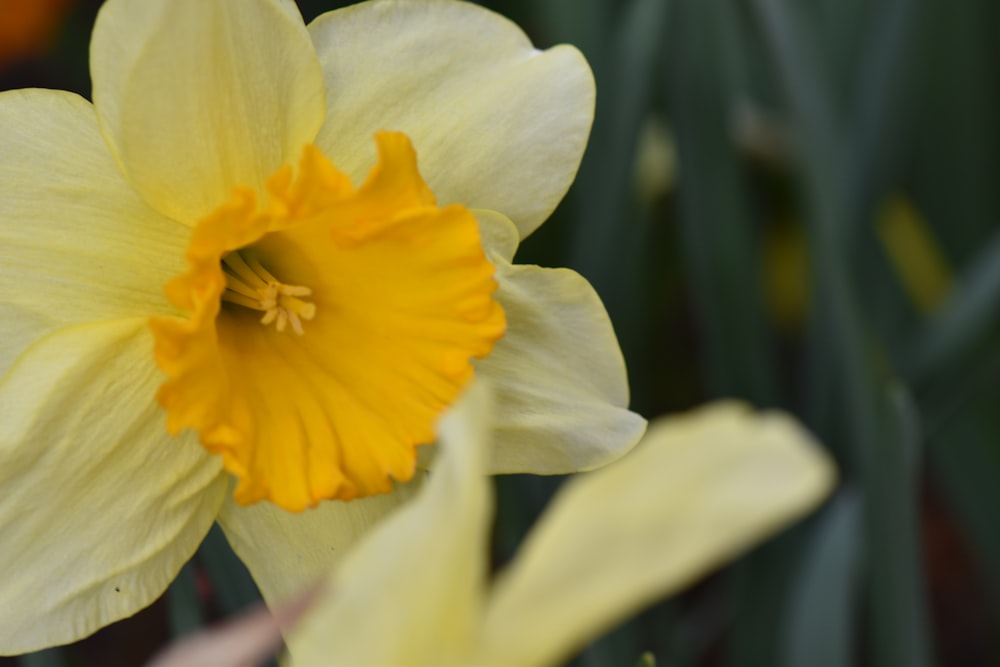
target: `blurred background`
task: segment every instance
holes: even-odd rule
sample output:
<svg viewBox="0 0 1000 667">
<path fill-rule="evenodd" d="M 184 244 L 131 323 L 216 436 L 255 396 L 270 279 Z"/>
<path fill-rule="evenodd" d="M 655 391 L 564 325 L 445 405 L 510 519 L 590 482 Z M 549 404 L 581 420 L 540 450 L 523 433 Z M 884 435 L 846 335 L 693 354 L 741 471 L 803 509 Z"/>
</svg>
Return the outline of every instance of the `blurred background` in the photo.
<svg viewBox="0 0 1000 667">
<path fill-rule="evenodd" d="M 819 512 L 683 594 L 653 607 L 587 648 L 571 661 L 576 667 L 650 665 L 692 666 L 1000 665 L 1000 378 L 1000 2 L 982 0 L 951 3 L 926 0 L 494 0 L 482 3 L 519 23 L 540 48 L 570 41 L 585 53 L 597 78 L 598 103 L 593 135 L 576 183 L 555 215 L 518 251 L 519 262 L 575 268 L 601 293 L 617 329 L 631 373 L 633 408 L 651 418 L 726 396 L 795 413 L 826 444 L 841 467 L 841 487 Z M 171 638 L 231 614 L 258 598 L 254 584 L 215 529 L 161 600 L 137 615 L 72 646 L 0 661 L 1 666 L 140 665 Z M 90 92 L 86 47 L 99 0 L 0 0 L 0 89 L 38 86 Z M 561 480 L 514 475 L 497 480 L 496 564 L 507 561 Z M 300 0 L 305 19 L 347 3 Z"/>
</svg>

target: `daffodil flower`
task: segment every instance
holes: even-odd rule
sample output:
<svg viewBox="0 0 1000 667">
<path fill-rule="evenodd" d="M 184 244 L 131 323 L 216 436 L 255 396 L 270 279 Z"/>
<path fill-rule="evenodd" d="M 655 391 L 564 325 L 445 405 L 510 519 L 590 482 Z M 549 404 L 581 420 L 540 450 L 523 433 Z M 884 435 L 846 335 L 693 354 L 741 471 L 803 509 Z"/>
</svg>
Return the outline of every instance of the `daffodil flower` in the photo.
<svg viewBox="0 0 1000 667">
<path fill-rule="evenodd" d="M 280 611 L 279 625 L 294 625 L 286 637 L 294 667 L 352 667 L 360 665 L 527 667 L 559 664 L 588 641 L 650 602 L 682 589 L 716 567 L 811 510 L 830 492 L 835 476 L 829 457 L 793 419 L 779 413 L 755 413 L 740 403 L 720 403 L 656 421 L 639 447 L 616 463 L 566 483 L 511 563 L 489 582 L 489 528 L 493 502 L 487 477 L 489 396 L 479 384 L 442 422 L 441 461 L 417 499 L 360 540 L 318 589 L 318 600 L 297 625 L 294 616 L 317 595 L 315 589 Z M 156 667 L 239 665 L 274 648 L 277 629 L 257 615 L 231 627 L 215 642 L 210 635 L 178 645 L 155 662 Z"/>
<path fill-rule="evenodd" d="M 325 14 L 306 27 L 291 0 L 107 0 L 98 17 L 90 46 L 94 102 L 53 90 L 22 90 L 0 94 L 0 530 L 1 653 L 18 653 L 79 638 L 148 604 L 162 592 L 217 517 L 269 600 L 282 597 L 317 575 L 367 526 L 415 493 L 421 478 L 417 447 L 433 440 L 433 425 L 475 374 L 489 378 L 498 389 L 497 415 L 489 472 L 561 473 L 600 467 L 630 449 L 646 424 L 629 410 L 624 365 L 608 318 L 592 289 L 574 272 L 511 264 L 518 242 L 546 219 L 573 180 L 592 120 L 594 85 L 587 64 L 571 46 L 537 51 L 514 24 L 475 5 L 441 0 L 376 1 Z"/>
</svg>

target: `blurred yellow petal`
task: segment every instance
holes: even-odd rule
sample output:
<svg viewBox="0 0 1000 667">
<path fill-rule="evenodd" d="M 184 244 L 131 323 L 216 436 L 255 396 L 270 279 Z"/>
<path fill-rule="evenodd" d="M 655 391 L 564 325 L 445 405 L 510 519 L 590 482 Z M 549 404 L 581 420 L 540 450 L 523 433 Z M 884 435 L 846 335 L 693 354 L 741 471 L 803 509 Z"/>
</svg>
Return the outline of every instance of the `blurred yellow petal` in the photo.
<svg viewBox="0 0 1000 667">
<path fill-rule="evenodd" d="M 443 422 L 440 463 L 419 497 L 376 529 L 339 564 L 323 588 L 316 606 L 290 634 L 289 645 L 295 667 L 374 665 L 449 665 L 506 666 L 554 665 L 589 638 L 662 595 L 680 588 L 814 507 L 833 486 L 833 467 L 822 449 L 791 419 L 781 414 L 756 414 L 740 404 L 724 403 L 654 423 L 643 444 L 620 462 L 569 482 L 557 496 L 513 562 L 489 592 L 485 588 L 491 487 L 482 478 L 489 412 L 480 382 Z"/>
<path fill-rule="evenodd" d="M 495 419 L 491 473 L 513 473 L 560 474 L 593 469 L 611 462 L 629 450 L 643 434 L 646 421 L 628 409 L 629 395 L 625 365 L 613 329 L 600 299 L 586 280 L 571 270 L 507 264 L 499 255 L 492 255 L 500 287 L 496 296 L 507 314 L 508 330 L 489 356 L 476 362 L 477 373 L 490 380 L 496 394 Z"/>
<path fill-rule="evenodd" d="M 160 595 L 195 550 L 214 519 L 227 487 L 219 461 L 207 455 L 193 438 L 171 439 L 165 432 L 153 396 L 161 379 L 150 357 L 152 341 L 143 318 L 70 327 L 47 336 L 30 348 L 0 383 L 0 540 L 0 558 L 4 574 L 0 579 L 1 654 L 10 654 L 73 641 L 145 607 Z"/>
<path fill-rule="evenodd" d="M 298 513 L 290 513 L 270 503 L 241 506 L 228 497 L 223 505 L 218 520 L 233 550 L 246 565 L 268 603 L 275 604 L 292 598 L 327 574 L 357 540 L 383 518 L 414 497 L 423 484 L 424 476 L 420 473 L 410 483 L 398 484 L 390 493 L 349 501 L 324 501 L 314 508 Z"/>
<path fill-rule="evenodd" d="M 230 198 L 233 186 L 246 185 L 261 193 L 266 178 L 284 164 L 296 161 L 304 144 L 313 141 L 323 119 L 325 105 L 322 72 L 295 4 L 286 0 L 142 0 L 108 0 L 99 12 L 91 43 L 91 65 L 95 103 L 104 134 L 128 180 L 156 210 L 189 225 Z"/>
<path fill-rule="evenodd" d="M 457 202 L 473 208 L 495 209 L 512 219 L 524 237 L 540 225 L 558 204 L 575 176 L 590 130 L 594 105 L 594 83 L 587 63 L 576 49 L 565 45 L 539 52 L 517 26 L 503 17 L 471 3 L 386 0 L 363 3 L 322 15 L 309 28 L 322 64 L 327 88 L 327 118 L 316 143 L 354 178 L 362 177 L 375 158 L 366 138 L 379 129 L 402 131 L 410 136 L 420 156 L 420 168 L 442 205 Z"/>
<path fill-rule="evenodd" d="M 89 321 L 148 315 L 172 311 L 163 293 L 163 283 L 183 268 L 183 250 L 187 242 L 188 229 L 155 213 L 131 189 L 116 168 L 99 133 L 92 105 L 74 94 L 46 90 L 25 90 L 0 93 L 0 198 L 0 318 L 4 330 L 0 340 L 0 377 L 30 343 L 56 328 Z"/>
<path fill-rule="evenodd" d="M 528 538 L 510 569 L 499 578 L 486 619 L 484 645 L 477 664 L 508 665 L 553 665 L 594 636 L 655 599 L 678 590 L 812 508 L 830 491 L 834 478 L 833 467 L 821 448 L 792 419 L 777 413 L 758 415 L 738 404 L 724 403 L 654 422 L 642 444 L 619 463 L 569 483 Z"/>
<path fill-rule="evenodd" d="M 491 486 L 482 473 L 488 446 L 489 394 L 483 383 L 476 383 L 441 422 L 439 438 L 445 453 L 422 494 L 385 522 L 344 559 L 325 587 L 326 592 L 287 641 L 296 667 L 328 665 L 444 665 L 466 656 L 480 622 L 486 574 L 487 542 L 492 505 Z"/>
</svg>

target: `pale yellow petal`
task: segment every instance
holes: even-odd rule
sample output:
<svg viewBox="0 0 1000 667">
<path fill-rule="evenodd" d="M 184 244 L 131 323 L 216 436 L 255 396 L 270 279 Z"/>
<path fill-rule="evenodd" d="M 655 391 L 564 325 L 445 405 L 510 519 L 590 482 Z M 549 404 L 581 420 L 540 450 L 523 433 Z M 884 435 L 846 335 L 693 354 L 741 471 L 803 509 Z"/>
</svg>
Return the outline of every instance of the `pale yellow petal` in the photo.
<svg viewBox="0 0 1000 667">
<path fill-rule="evenodd" d="M 74 326 L 49 335 L 24 353 L 0 384 L 0 561 L 4 570 L 0 582 L 0 654 L 13 654 L 77 640 L 112 622 L 131 615 L 157 599 L 194 551 L 215 518 L 227 486 L 218 460 L 207 455 L 192 437 L 168 438 L 164 426 L 165 416 L 153 398 L 161 378 L 151 359 L 152 339 L 143 318 Z"/>
<path fill-rule="evenodd" d="M 418 474 L 409 484 L 398 484 L 392 492 L 367 498 L 349 501 L 324 501 L 314 508 L 297 513 L 288 512 L 269 502 L 262 502 L 248 506 L 237 505 L 228 493 L 218 520 L 235 552 L 248 568 L 267 602 L 273 605 L 288 600 L 326 575 L 356 541 L 382 519 L 413 497 L 422 486 L 423 476 Z"/>
<path fill-rule="evenodd" d="M 297 160 L 304 144 L 312 141 L 322 121 L 325 106 L 322 74 L 303 22 L 292 2 L 272 0 L 108 0 L 99 12 L 91 44 L 91 66 L 95 103 L 104 133 L 128 179 L 155 209 L 189 225 L 230 198 L 233 185 L 245 185 L 261 191 L 266 178 L 282 165 Z"/>
<path fill-rule="evenodd" d="M 658 598 L 683 587 L 816 506 L 830 489 L 835 475 L 829 459 L 802 428 L 782 414 L 757 415 L 742 406 L 726 402 L 654 423 L 643 443 L 619 463 L 570 483 L 549 509 L 520 552 L 512 568 L 499 579 L 487 618 L 483 650 L 470 663 L 500 665 L 551 665 L 624 617 Z"/>
<path fill-rule="evenodd" d="M 326 585 L 325 594 L 289 638 L 290 651 L 296 667 L 325 667 L 329 665 L 446 665 L 464 656 L 479 624 L 486 573 L 487 545 L 492 498 L 488 479 L 483 476 L 489 415 L 488 392 L 478 381 L 440 424 L 441 458 L 422 494 L 370 534 L 351 551 Z"/>
<path fill-rule="evenodd" d="M 506 312 L 509 329 L 488 357 L 475 363 L 478 374 L 490 380 L 496 394 L 491 473 L 512 473 L 561 474 L 596 468 L 621 456 L 637 443 L 645 428 L 645 419 L 628 410 L 629 394 L 624 362 L 610 321 L 600 299 L 584 278 L 571 270 L 509 264 L 494 253 L 499 289 L 495 296 Z"/>
<path fill-rule="evenodd" d="M 485 209 L 477 209 L 472 211 L 479 223 L 480 233 L 484 249 L 489 257 L 496 259 L 501 259 L 508 263 L 512 261 L 520 240 L 518 230 L 511 220 L 499 212 Z"/>
<path fill-rule="evenodd" d="M 589 134 L 594 108 L 594 84 L 589 67 L 578 50 L 565 45 L 539 52 L 517 26 L 499 15 L 470 3 L 417 0 L 383 0 L 363 3 L 322 15 L 309 28 L 323 67 L 327 89 L 327 119 L 317 139 L 320 148 L 358 181 L 375 161 L 369 137 L 378 129 L 399 130 L 411 136 L 419 157 L 421 172 L 442 205 L 452 203 L 499 211 L 513 220 L 524 237 L 539 226 L 558 204 L 575 176 Z"/>
<path fill-rule="evenodd" d="M 75 323 L 173 312 L 163 293 L 163 284 L 184 267 L 183 254 L 190 230 L 152 211 L 125 181 L 117 169 L 100 134 L 92 105 L 74 94 L 45 90 L 21 90 L 0 93 L 0 319 L 4 324 L 4 334 L 0 339 L 0 377 L 10 366 L 18 354 L 46 332 Z"/>
</svg>

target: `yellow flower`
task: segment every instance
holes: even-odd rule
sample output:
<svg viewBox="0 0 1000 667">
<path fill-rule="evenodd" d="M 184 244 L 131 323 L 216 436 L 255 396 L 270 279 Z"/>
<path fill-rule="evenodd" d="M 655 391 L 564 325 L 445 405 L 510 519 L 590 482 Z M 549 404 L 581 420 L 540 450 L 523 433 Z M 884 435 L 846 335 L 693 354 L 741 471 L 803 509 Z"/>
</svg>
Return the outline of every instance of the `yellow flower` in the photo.
<svg viewBox="0 0 1000 667">
<path fill-rule="evenodd" d="M 318 592 L 318 601 L 286 638 L 295 667 L 329 667 L 367 665 L 523 667 L 559 664 L 583 644 L 657 598 L 679 591 L 714 568 L 813 509 L 831 490 L 835 475 L 828 456 L 795 421 L 779 413 L 756 414 L 740 403 L 720 403 L 654 422 L 643 442 L 630 454 L 610 466 L 566 483 L 510 565 L 489 582 L 489 531 L 492 500 L 486 472 L 488 395 L 478 384 L 442 422 L 442 462 L 417 499 L 367 535 L 333 571 Z M 158 667 L 241 665 L 274 649 L 277 630 L 258 614 L 232 626 L 216 639 L 210 635 L 180 643 L 154 663 Z M 285 627 L 292 625 L 315 592 L 277 611 Z"/>
<path fill-rule="evenodd" d="M 601 467 L 630 449 L 644 430 L 644 420 L 629 411 L 624 365 L 608 318 L 592 289 L 574 272 L 511 264 L 518 243 L 549 215 L 573 179 L 593 117 L 593 81 L 585 60 L 570 46 L 537 51 L 515 25 L 475 5 L 450 1 L 384 0 L 327 13 L 306 28 L 290 0 L 108 0 L 99 15 L 90 47 L 95 103 L 57 91 L 27 90 L 0 93 L 0 532 L 2 654 L 73 640 L 141 608 L 161 593 L 216 518 L 270 600 L 281 598 L 322 571 L 370 524 L 415 493 L 420 483 L 417 446 L 432 441 L 434 422 L 475 374 L 491 379 L 499 396 L 488 471 L 551 474 Z"/>
</svg>

